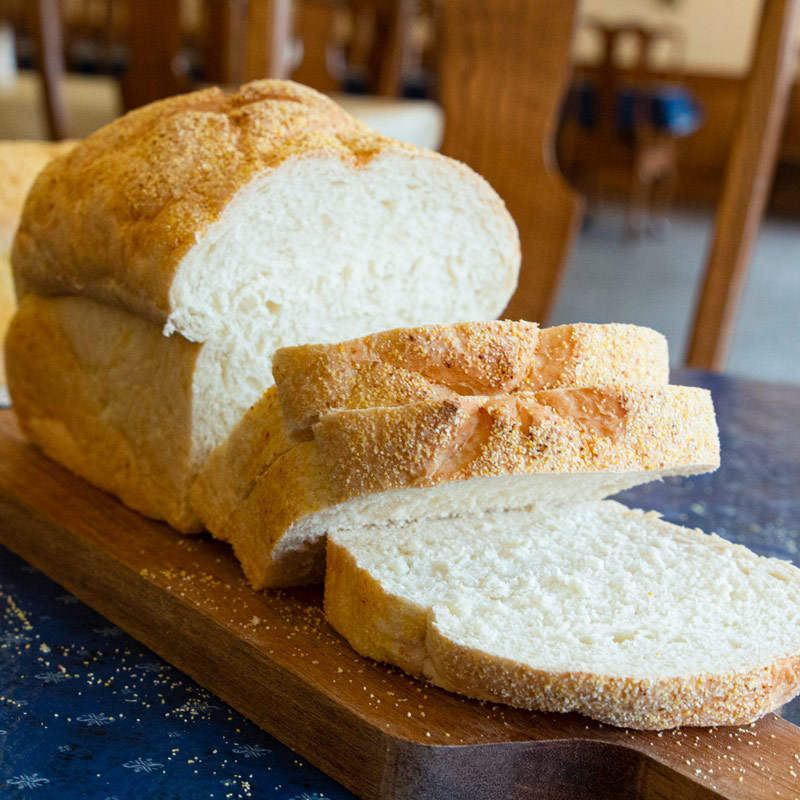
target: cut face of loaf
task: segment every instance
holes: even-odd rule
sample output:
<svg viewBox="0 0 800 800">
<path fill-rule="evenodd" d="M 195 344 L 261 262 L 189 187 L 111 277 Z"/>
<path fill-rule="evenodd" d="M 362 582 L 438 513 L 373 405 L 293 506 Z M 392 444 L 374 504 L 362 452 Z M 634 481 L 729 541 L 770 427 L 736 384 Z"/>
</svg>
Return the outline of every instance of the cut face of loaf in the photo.
<svg viewBox="0 0 800 800">
<path fill-rule="evenodd" d="M 225 441 L 209 457 L 192 490 L 192 501 L 208 529 L 223 538 L 237 507 L 246 500 L 256 482 L 277 457 L 299 442 L 311 437 L 310 425 L 322 412 L 393 405 L 465 395 L 486 395 L 564 386 L 611 386 L 632 380 L 668 383 L 667 341 L 657 332 L 639 326 L 578 324 L 540 330 L 534 322 L 489 321 L 393 330 L 334 345 L 306 345 L 280 349 L 272 360 L 278 394 L 273 386 L 250 408 Z"/>
<path fill-rule="evenodd" d="M 230 542 L 254 588 L 288 586 L 322 579 L 325 534 L 335 529 L 479 513 L 489 510 L 526 507 L 544 501 L 566 503 L 602 498 L 637 484 L 667 476 L 705 472 L 719 466 L 719 442 L 710 394 L 692 387 L 634 384 L 614 389 L 563 389 L 498 397 L 469 397 L 329 414 L 314 426 L 315 440 L 298 444 L 281 455 L 254 481 L 246 498 L 225 518 L 217 516 L 220 527 L 211 533 Z M 203 498 L 193 493 L 195 505 Z M 213 512 L 213 500 L 205 500 Z"/>
<path fill-rule="evenodd" d="M 188 487 L 199 466 L 272 382 L 269 364 L 275 348 L 305 341 L 336 341 L 392 326 L 496 317 L 514 291 L 519 265 L 519 236 L 502 202 L 485 181 L 461 163 L 384 138 L 346 114 L 327 97 L 288 81 L 257 81 L 228 96 L 216 88 L 168 99 L 134 111 L 89 137 L 41 173 L 28 199 L 12 253 L 16 285 L 21 296 L 72 297 L 121 312 L 147 350 L 126 352 L 129 373 L 140 372 L 160 358 L 161 346 L 146 330 L 162 335 L 177 354 L 202 344 L 202 352 L 182 363 L 182 395 L 174 403 L 186 408 L 177 445 L 187 467 L 180 475 L 165 476 L 138 435 L 126 444 L 140 469 L 127 471 L 182 487 L 169 506 L 188 507 Z M 26 425 L 28 401 L 43 406 L 37 386 L 28 381 L 29 395 L 12 399 L 33 441 L 53 454 L 58 448 L 41 437 L 78 421 L 74 411 L 48 402 L 52 426 Z M 186 530 L 199 528 L 199 520 L 174 517 L 147 482 L 118 492 L 148 499 L 136 507 Z M 111 382 L 102 390 L 114 430 L 117 412 L 124 418 L 131 387 Z M 174 408 L 156 408 L 152 431 L 141 431 L 146 438 L 171 426 Z M 99 485 L 108 483 L 86 457 L 84 477 Z M 66 432 L 76 442 L 86 439 L 86 428 Z M 171 386 L 153 386 L 156 395 L 169 394 Z M 75 379 L 93 385 L 96 378 L 82 374 Z M 92 372 L 94 365 L 77 362 L 76 369 Z M 11 346 L 8 359 L 20 358 Z"/>
<path fill-rule="evenodd" d="M 289 433 L 294 436 L 310 432 L 310 427 L 324 414 L 343 410 L 392 405 L 466 395 L 488 395 L 535 391 L 566 386 L 603 387 L 628 382 L 667 383 L 669 371 L 667 341 L 660 333 L 640 326 L 617 324 L 598 325 L 582 323 L 542 329 L 530 322 L 496 321 L 392 330 L 337 344 L 303 345 L 279 349 L 273 357 L 273 371 Z"/>
<path fill-rule="evenodd" d="M 390 528 L 368 527 L 329 533 L 324 607 L 329 621 L 361 654 L 392 664 L 444 688 L 472 697 L 541 711 L 577 712 L 611 724 L 652 730 L 676 726 L 745 725 L 787 701 L 800 690 L 800 571 L 786 562 L 763 558 L 714 536 L 672 525 L 650 515 L 607 501 L 416 522 Z"/>
</svg>

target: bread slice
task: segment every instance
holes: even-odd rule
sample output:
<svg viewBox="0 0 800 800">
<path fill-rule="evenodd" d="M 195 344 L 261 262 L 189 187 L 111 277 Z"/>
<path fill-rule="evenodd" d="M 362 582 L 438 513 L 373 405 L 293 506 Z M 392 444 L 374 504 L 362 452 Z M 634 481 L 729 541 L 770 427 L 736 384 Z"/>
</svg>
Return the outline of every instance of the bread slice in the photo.
<svg viewBox="0 0 800 800">
<path fill-rule="evenodd" d="M 355 410 L 326 415 L 314 427 L 315 439 L 290 448 L 254 481 L 247 497 L 227 517 L 217 516 L 220 527 L 211 532 L 231 543 L 253 588 L 286 586 L 321 580 L 324 567 L 324 535 L 332 529 L 478 513 L 482 511 L 524 507 L 546 500 L 569 503 L 587 499 L 600 499 L 634 485 L 667 476 L 704 472 L 719 466 L 719 441 L 709 392 L 691 387 L 648 384 L 632 384 L 614 389 L 560 389 L 493 397 L 460 397 L 394 407 Z M 213 508 L 213 498 L 206 498 L 204 508 Z"/>
<path fill-rule="evenodd" d="M 324 411 L 399 405 L 417 401 L 476 394 L 485 395 L 547 387 L 586 385 L 608 386 L 632 380 L 668 383 L 668 346 L 663 336 L 649 329 L 630 325 L 567 325 L 540 331 L 535 322 L 489 321 L 393 330 L 334 345 L 308 345 L 279 349 L 272 358 L 277 391 L 272 386 L 246 413 L 224 442 L 211 453 L 192 489 L 192 502 L 207 528 L 223 539 L 238 506 L 246 500 L 257 480 L 280 455 L 299 442 L 311 438 L 310 424 Z M 309 472 L 308 465 L 297 463 L 300 474 Z"/>
<path fill-rule="evenodd" d="M 229 95 L 212 88 L 138 108 L 87 138 L 39 174 L 26 205 L 12 255 L 17 292 L 42 300 L 24 319 L 33 327 L 19 336 L 29 343 L 44 315 L 71 341 L 82 336 L 78 308 L 91 308 L 90 318 L 113 326 L 95 328 L 98 354 L 85 349 L 68 374 L 82 397 L 102 393 L 103 434 L 96 428 L 96 403 L 69 409 L 43 394 L 53 388 L 48 378 L 37 384 L 12 340 L 6 355 L 26 394 L 9 386 L 23 430 L 48 453 L 65 452 L 61 444 L 43 438 L 60 430 L 81 448 L 91 432 L 114 439 L 97 442 L 98 451 L 126 447 L 130 465 L 115 471 L 121 480 L 108 481 L 107 465 L 89 452 L 76 453 L 65 465 L 83 464 L 83 476 L 123 497 L 142 498 L 134 507 L 186 531 L 202 527 L 188 505 L 189 488 L 204 460 L 272 383 L 270 360 L 275 348 L 307 341 L 337 341 L 393 326 L 492 318 L 500 314 L 515 288 L 520 258 L 517 231 L 500 198 L 483 179 L 459 162 L 382 137 L 351 117 L 327 97 L 288 81 L 256 81 Z M 126 361 L 117 374 L 140 376 L 166 404 L 150 406 L 151 422 L 134 431 L 128 421 L 137 390 L 115 378 L 99 388 L 105 336 L 119 343 L 129 332 L 140 345 L 120 351 Z M 149 441 L 167 431 L 179 457 L 163 472 L 164 457 L 153 460 Z M 179 360 L 180 386 L 174 396 L 173 372 L 158 369 L 165 343 Z M 46 406 L 49 419 L 32 421 Z M 62 297 L 75 297 L 77 305 L 59 303 Z M 164 504 L 164 486 L 173 493 Z"/>
<path fill-rule="evenodd" d="M 742 725 L 770 712 L 800 691 L 800 570 L 783 561 L 763 558 L 718 537 L 668 524 L 653 513 L 629 510 L 611 501 L 560 506 L 541 505 L 529 510 L 487 513 L 387 527 L 373 526 L 329 533 L 324 608 L 329 621 L 361 654 L 392 664 L 444 688 L 472 697 L 542 711 L 577 712 L 614 725 L 647 729 L 695 725 Z"/>
<path fill-rule="evenodd" d="M 495 321 L 386 331 L 338 344 L 302 345 L 279 349 L 273 357 L 273 370 L 289 435 L 307 434 L 321 415 L 340 410 L 397 405 L 418 401 L 466 395 L 488 395 L 535 391 L 566 386 L 607 386 L 627 382 L 668 383 L 669 366 L 667 344 L 664 336 L 646 327 L 618 324 L 574 324 L 542 329 L 530 322 Z"/>
</svg>

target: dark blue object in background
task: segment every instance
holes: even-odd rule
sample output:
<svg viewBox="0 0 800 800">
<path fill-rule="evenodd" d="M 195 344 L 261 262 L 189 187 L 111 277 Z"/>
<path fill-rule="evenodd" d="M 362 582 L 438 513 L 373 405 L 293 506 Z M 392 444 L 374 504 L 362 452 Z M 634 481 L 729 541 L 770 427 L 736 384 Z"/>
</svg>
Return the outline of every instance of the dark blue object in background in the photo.
<svg viewBox="0 0 800 800">
<path fill-rule="evenodd" d="M 704 122 L 703 109 L 693 94 L 686 88 L 676 84 L 660 84 L 644 86 L 627 86 L 620 90 L 615 99 L 614 117 L 616 130 L 622 136 L 633 136 L 637 114 L 643 114 L 643 120 L 655 130 L 679 139 L 695 132 Z M 599 108 L 598 90 L 591 81 L 578 81 L 572 86 L 566 106 L 566 115 L 577 119 L 582 127 L 590 129 L 598 125 L 599 115 L 606 110 Z"/>
</svg>

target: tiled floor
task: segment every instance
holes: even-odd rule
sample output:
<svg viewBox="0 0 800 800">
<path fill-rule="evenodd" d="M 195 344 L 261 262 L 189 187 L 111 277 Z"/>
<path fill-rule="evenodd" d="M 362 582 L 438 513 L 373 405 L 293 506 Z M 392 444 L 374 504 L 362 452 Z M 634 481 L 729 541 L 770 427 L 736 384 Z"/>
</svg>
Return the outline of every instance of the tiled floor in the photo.
<svg viewBox="0 0 800 800">
<path fill-rule="evenodd" d="M 698 290 L 710 234 L 711 212 L 704 211 L 673 210 L 671 230 L 660 240 L 648 237 L 632 240 L 624 236 L 621 210 L 611 207 L 602 208 L 590 226 L 580 233 L 554 314 L 553 323 L 576 321 L 600 322 L 615 321 L 648 325 L 667 335 L 673 364 L 681 364 L 688 337 L 695 295 Z M 764 222 L 752 261 L 727 369 L 732 374 L 782 382 L 800 383 L 800 220 L 769 219 Z"/>
</svg>

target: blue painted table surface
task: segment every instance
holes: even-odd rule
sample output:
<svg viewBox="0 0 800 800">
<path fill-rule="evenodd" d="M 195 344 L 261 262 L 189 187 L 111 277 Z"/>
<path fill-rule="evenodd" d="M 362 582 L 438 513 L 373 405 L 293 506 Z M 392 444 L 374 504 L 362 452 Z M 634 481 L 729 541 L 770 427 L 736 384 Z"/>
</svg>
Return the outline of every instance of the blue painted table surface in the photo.
<svg viewBox="0 0 800 800">
<path fill-rule="evenodd" d="M 0 548 L 0 797 L 131 799 L 135 798 L 274 798 L 278 800 L 344 799 L 354 796 L 106 620 L 7 550 Z M 702 385 L 712 390 L 720 427 L 723 466 L 714 474 L 656 482 L 621 494 L 619 499 L 630 505 L 658 510 L 670 521 L 715 532 L 762 554 L 800 562 L 800 387 L 775 385 L 691 372 L 677 372 L 672 382 Z M 800 724 L 800 702 L 784 706 L 783 716 Z"/>
</svg>

